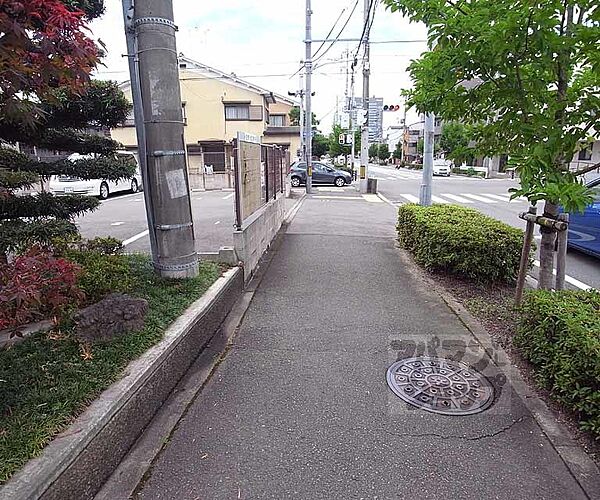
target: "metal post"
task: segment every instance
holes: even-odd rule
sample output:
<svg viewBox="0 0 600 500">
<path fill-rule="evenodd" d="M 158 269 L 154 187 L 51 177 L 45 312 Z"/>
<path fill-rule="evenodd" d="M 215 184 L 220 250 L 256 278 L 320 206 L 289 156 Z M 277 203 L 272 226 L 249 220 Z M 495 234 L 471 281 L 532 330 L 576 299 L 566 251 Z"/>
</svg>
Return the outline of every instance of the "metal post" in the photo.
<svg viewBox="0 0 600 500">
<path fill-rule="evenodd" d="M 140 173 L 142 178 L 143 190 L 149 232 L 149 236 L 152 260 L 156 264 L 158 261 L 157 244 L 151 193 L 152 187 L 150 184 L 148 172 L 145 132 L 138 64 L 137 46 L 133 21 L 134 15 L 133 0 L 123 0 L 122 3 L 126 40 L 128 64 L 129 68 L 135 125 L 138 149 L 138 155 L 140 166 Z"/>
<path fill-rule="evenodd" d="M 195 247 L 188 174 L 185 157 L 184 130 L 175 35 L 176 27 L 173 21 L 173 11 L 172 0 L 136 0 L 134 7 L 134 26 L 137 35 L 140 82 L 147 151 L 149 195 L 152 199 L 153 221 L 157 242 L 157 261 L 153 264 L 162 277 L 179 278 L 196 276 L 198 272 L 198 260 Z"/>
<path fill-rule="evenodd" d="M 526 227 L 520 263 L 519 272 L 517 279 L 515 302 L 518 307 L 521 304 L 526 275 L 529 264 L 530 251 L 534 233 L 535 223 L 533 219 L 528 219 L 526 223 Z M 537 214 L 537 208 L 530 205 L 528 213 L 534 216 Z"/>
<path fill-rule="evenodd" d="M 304 94 L 304 90 L 302 87 L 302 74 L 300 77 L 300 88 L 299 92 L 300 98 L 300 116 L 301 150 L 301 161 L 306 162 L 306 142 L 305 137 L 306 133 L 305 124 L 305 117 Z"/>
<path fill-rule="evenodd" d="M 369 59 L 370 55 L 369 40 L 369 26 L 370 8 L 372 0 L 364 0 L 364 16 L 365 30 L 364 41 L 363 76 L 363 108 L 365 115 L 361 128 L 361 155 L 360 178 L 360 193 L 366 193 L 368 184 L 369 143 L 368 122 L 369 98 L 369 87 L 370 65 Z"/>
<path fill-rule="evenodd" d="M 312 90 L 311 86 L 312 66 L 311 27 L 311 17 L 312 13 L 311 6 L 311 0 L 306 0 L 306 24 L 305 43 L 306 45 L 305 60 L 306 86 L 305 91 L 305 107 L 306 111 L 305 116 L 305 141 L 307 174 L 306 183 L 306 193 L 310 194 L 312 190 L 312 117 L 311 96 Z"/>
<path fill-rule="evenodd" d="M 557 250 L 556 273 L 555 290 L 563 290 L 565 286 L 566 262 L 568 230 L 564 230 L 557 233 Z M 568 225 L 569 219 L 569 213 L 562 213 L 557 216 L 558 220 L 566 222 Z"/>
<path fill-rule="evenodd" d="M 353 180 L 357 180 L 357 175 L 355 161 L 356 150 L 355 139 L 355 124 L 353 119 L 354 103 L 354 68 L 352 67 L 351 77 L 350 98 L 348 105 L 348 109 L 350 120 L 351 146 L 351 160 L 352 176 Z"/>
<path fill-rule="evenodd" d="M 433 113 L 429 113 L 425 114 L 424 131 L 423 166 L 422 181 L 420 188 L 420 197 L 419 201 L 420 205 L 427 206 L 431 205 L 433 170 L 434 136 L 434 117 Z"/>
</svg>

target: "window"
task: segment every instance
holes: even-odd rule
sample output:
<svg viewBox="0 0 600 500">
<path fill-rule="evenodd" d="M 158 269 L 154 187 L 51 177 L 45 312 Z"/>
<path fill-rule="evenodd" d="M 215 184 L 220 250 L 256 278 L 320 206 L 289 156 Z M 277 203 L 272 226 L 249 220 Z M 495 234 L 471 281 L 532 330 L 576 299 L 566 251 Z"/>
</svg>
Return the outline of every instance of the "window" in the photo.
<svg viewBox="0 0 600 500">
<path fill-rule="evenodd" d="M 586 161 L 591 160 L 592 156 L 592 149 L 591 145 L 589 145 L 584 148 L 582 148 L 579 152 L 578 159 L 581 160 Z"/>
<path fill-rule="evenodd" d="M 285 115 L 275 115 L 271 114 L 270 117 L 270 125 L 276 127 L 281 127 L 285 126 Z"/>
<path fill-rule="evenodd" d="M 247 104 L 225 104 L 225 120 L 249 120 L 250 116 L 249 109 L 250 106 Z"/>
</svg>

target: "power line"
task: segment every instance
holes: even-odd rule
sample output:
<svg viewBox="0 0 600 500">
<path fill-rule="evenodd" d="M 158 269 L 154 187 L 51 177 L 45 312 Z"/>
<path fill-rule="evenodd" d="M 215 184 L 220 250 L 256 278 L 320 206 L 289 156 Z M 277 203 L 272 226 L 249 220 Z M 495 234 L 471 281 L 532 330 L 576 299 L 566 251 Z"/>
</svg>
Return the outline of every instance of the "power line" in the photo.
<svg viewBox="0 0 600 500">
<path fill-rule="evenodd" d="M 346 11 L 347 7 L 344 7 L 341 11 L 338 17 L 326 36 L 325 35 L 325 39 L 328 39 L 337 25 L 343 14 Z M 325 43 L 325 41 L 323 41 L 313 55 L 313 58 L 317 56 L 320 51 L 323 47 Z"/>
<path fill-rule="evenodd" d="M 352 9 L 352 10 L 345 23 L 340 30 L 335 38 L 330 44 L 326 50 L 317 58 L 312 62 L 316 62 L 324 56 L 338 40 L 343 32 L 347 26 L 355 11 L 357 7 L 358 3 L 359 0 L 356 0 Z"/>
<path fill-rule="evenodd" d="M 371 15 L 372 9 L 374 5 L 376 0 L 371 0 L 369 6 L 369 14 L 363 25 L 363 29 L 357 48 L 355 53 L 353 57 L 354 62 L 353 63 L 353 67 L 356 63 L 356 60 L 362 44 L 364 40 L 365 35 L 367 31 L 367 27 L 369 26 L 369 20 Z"/>
</svg>

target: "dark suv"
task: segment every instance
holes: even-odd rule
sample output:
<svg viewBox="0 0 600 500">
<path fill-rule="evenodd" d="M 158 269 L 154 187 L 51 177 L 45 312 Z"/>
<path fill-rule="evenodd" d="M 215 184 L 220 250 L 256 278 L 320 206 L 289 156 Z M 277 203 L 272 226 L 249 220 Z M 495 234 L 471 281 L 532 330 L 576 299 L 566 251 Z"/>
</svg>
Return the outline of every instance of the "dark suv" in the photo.
<svg viewBox="0 0 600 500">
<path fill-rule="evenodd" d="M 332 184 L 338 187 L 341 187 L 352 182 L 352 176 L 347 172 L 340 170 L 321 162 L 313 162 L 312 165 L 313 170 L 312 175 L 312 182 L 316 184 Z M 306 183 L 306 162 L 296 162 L 290 167 L 291 186 L 296 187 Z"/>
</svg>

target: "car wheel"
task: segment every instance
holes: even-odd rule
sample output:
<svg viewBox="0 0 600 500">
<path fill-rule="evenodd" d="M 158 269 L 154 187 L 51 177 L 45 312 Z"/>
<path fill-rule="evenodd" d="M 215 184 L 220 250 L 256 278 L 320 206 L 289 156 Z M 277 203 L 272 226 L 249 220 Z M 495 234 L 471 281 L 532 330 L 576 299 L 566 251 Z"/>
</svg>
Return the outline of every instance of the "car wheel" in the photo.
<svg viewBox="0 0 600 500">
<path fill-rule="evenodd" d="M 108 186 L 106 182 L 102 182 L 100 186 L 100 188 L 99 195 L 100 199 L 107 199 L 109 195 L 109 190 Z"/>
<path fill-rule="evenodd" d="M 340 177 L 336 177 L 334 181 L 334 185 L 338 187 L 342 187 L 345 186 L 346 182 L 344 178 Z"/>
<path fill-rule="evenodd" d="M 292 187 L 296 187 L 300 186 L 300 178 L 295 176 L 291 178 L 291 183 Z"/>
<path fill-rule="evenodd" d="M 137 193 L 139 188 L 138 185 L 137 181 L 136 179 L 132 179 L 131 184 L 131 192 L 133 193 Z"/>
</svg>

